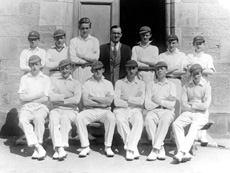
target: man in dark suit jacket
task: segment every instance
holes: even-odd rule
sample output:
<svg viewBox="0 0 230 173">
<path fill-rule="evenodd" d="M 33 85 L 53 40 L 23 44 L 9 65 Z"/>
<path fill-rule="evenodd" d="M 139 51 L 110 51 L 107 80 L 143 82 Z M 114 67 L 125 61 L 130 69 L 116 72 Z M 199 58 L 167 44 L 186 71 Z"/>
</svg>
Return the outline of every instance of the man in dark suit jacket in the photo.
<svg viewBox="0 0 230 173">
<path fill-rule="evenodd" d="M 122 31 L 120 27 L 116 25 L 115 25 L 111 27 L 110 34 L 111 42 L 100 46 L 100 52 L 99 61 L 103 62 L 105 69 L 104 75 L 105 79 L 111 81 L 115 86 L 115 82 L 119 79 L 123 78 L 126 76 L 126 72 L 125 65 L 127 61 L 131 59 L 131 53 L 132 55 L 131 49 L 130 47 L 124 44 L 120 43 L 120 40 L 122 36 Z"/>
</svg>

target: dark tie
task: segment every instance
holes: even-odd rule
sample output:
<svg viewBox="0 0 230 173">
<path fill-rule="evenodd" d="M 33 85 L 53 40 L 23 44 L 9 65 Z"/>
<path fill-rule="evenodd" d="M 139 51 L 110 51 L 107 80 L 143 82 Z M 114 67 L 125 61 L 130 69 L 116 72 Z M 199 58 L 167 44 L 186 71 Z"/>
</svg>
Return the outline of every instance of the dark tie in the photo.
<svg viewBox="0 0 230 173">
<path fill-rule="evenodd" d="M 114 45 L 113 53 L 114 57 L 118 57 L 117 56 L 118 51 L 116 47 L 116 42 Z"/>
</svg>

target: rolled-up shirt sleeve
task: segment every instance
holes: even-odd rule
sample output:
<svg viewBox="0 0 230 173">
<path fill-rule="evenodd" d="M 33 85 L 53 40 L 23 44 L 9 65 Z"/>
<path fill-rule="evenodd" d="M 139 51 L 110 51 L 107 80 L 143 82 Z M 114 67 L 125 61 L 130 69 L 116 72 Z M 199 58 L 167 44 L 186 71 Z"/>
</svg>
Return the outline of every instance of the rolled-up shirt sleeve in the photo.
<svg viewBox="0 0 230 173">
<path fill-rule="evenodd" d="M 171 97 L 175 98 L 175 100 L 171 101 L 167 100 L 161 100 L 161 106 L 165 107 L 171 110 L 174 109 L 174 108 L 176 101 L 176 87 L 174 83 L 171 83 L 170 86 L 170 93 L 169 97 Z"/>
<path fill-rule="evenodd" d="M 116 107 L 122 107 L 127 108 L 128 106 L 128 105 L 127 101 L 125 101 L 121 99 L 120 99 L 122 91 L 122 82 L 119 80 L 118 80 L 115 85 L 115 92 L 114 103 Z"/>
<path fill-rule="evenodd" d="M 145 83 L 141 81 L 140 80 L 141 84 L 140 82 L 140 88 L 139 86 L 138 92 L 136 96 L 129 96 L 128 101 L 128 103 L 132 105 L 143 106 L 145 97 Z"/>
</svg>

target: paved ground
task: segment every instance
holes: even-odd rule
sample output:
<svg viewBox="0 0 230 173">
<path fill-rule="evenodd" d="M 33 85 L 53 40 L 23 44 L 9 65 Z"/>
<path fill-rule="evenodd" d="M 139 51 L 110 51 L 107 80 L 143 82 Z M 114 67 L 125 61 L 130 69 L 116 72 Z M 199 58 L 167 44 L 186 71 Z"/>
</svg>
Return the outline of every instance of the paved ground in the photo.
<svg viewBox="0 0 230 173">
<path fill-rule="evenodd" d="M 131 161 L 125 161 L 125 152 L 123 149 L 121 142 L 114 143 L 113 149 L 116 155 L 112 158 L 108 158 L 104 156 L 103 148 L 103 142 L 101 141 L 92 142 L 91 148 L 92 150 L 89 156 L 85 158 L 79 158 L 77 154 L 79 153 L 79 142 L 75 141 L 71 141 L 68 151 L 68 156 L 65 161 L 59 162 L 61 161 L 52 160 L 53 149 L 52 151 L 52 145 L 49 141 L 46 148 L 47 152 L 47 156 L 44 161 L 31 160 L 32 150 L 25 145 L 15 145 L 15 138 L 7 139 L 0 138 L 0 173 L 66 173 L 130 173 L 147 173 L 151 172 L 164 173 L 170 172 L 171 173 L 217 173 L 229 173 L 230 155 L 230 149 L 225 148 L 207 147 L 202 147 L 198 146 L 198 150 L 196 156 L 189 162 L 178 164 L 172 163 L 172 157 L 174 154 L 174 150 L 175 146 L 171 145 L 166 145 L 166 149 L 167 157 L 165 161 L 159 161 L 149 162 L 145 160 L 151 149 L 150 143 L 146 142 L 139 144 L 139 149 L 141 156 L 139 160 Z"/>
</svg>

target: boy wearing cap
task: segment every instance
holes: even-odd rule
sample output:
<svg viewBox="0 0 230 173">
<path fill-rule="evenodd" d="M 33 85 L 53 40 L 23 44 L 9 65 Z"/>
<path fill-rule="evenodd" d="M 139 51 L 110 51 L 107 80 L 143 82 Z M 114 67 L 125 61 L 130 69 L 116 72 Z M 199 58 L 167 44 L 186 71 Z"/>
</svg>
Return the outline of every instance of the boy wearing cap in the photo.
<svg viewBox="0 0 230 173">
<path fill-rule="evenodd" d="M 170 125 L 174 119 L 174 108 L 176 101 L 176 88 L 175 84 L 167 79 L 166 78 L 167 69 L 168 67 L 166 63 L 160 60 L 155 66 L 156 70 L 155 74 L 156 76 L 156 80 L 151 82 L 147 85 L 146 91 L 145 102 L 145 107 L 148 111 L 146 116 L 145 121 L 146 130 L 149 136 L 152 141 L 152 145 L 153 149 L 146 159 L 149 161 L 153 161 L 157 159 L 161 160 L 165 160 L 165 155 L 164 144 L 163 142 L 168 131 Z"/>
<path fill-rule="evenodd" d="M 71 123 L 74 123 L 77 115 L 79 111 L 78 110 L 78 106 L 81 96 L 81 83 L 71 77 L 72 69 L 71 62 L 66 59 L 59 62 L 59 68 L 61 73 L 61 77 L 51 78 L 50 101 L 51 101 L 53 108 L 50 112 L 50 121 L 49 126 L 55 152 L 53 156 L 53 159 L 63 160 L 67 155 L 64 149 L 69 146 L 68 142 L 68 138 L 71 128 Z"/>
<path fill-rule="evenodd" d="M 70 60 L 73 62 L 81 64 L 90 63 L 96 60 L 98 60 L 99 56 L 99 40 L 96 38 L 90 35 L 89 33 L 91 29 L 91 23 L 89 19 L 89 18 L 84 17 L 78 22 L 78 26 L 80 31 L 80 36 L 74 38 L 70 40 L 70 47 L 69 45 L 70 53 Z M 90 77 L 92 76 L 92 74 L 89 66 L 85 67 L 77 67 L 75 70 L 74 68 L 73 77 L 83 83 Z"/>
<path fill-rule="evenodd" d="M 204 53 L 203 51 L 205 44 L 205 40 L 203 36 L 195 36 L 193 40 L 193 45 L 195 49 L 194 53 L 190 54 L 187 55 L 188 62 L 190 66 L 193 64 L 200 64 L 202 66 L 203 72 L 202 71 L 203 77 L 208 80 L 207 75 L 212 74 L 216 71 L 215 70 L 213 63 L 213 60 L 211 56 L 211 55 Z"/>
<path fill-rule="evenodd" d="M 192 158 L 189 151 L 193 143 L 199 129 L 201 129 L 208 121 L 209 114 L 208 109 L 210 105 L 211 101 L 211 87 L 202 76 L 202 66 L 199 64 L 193 64 L 190 68 L 190 73 L 191 77 L 189 81 L 183 86 L 182 95 L 182 108 L 184 111 L 175 121 L 173 124 L 173 131 L 175 135 L 176 143 L 178 151 L 176 155 L 174 156 L 174 160 L 179 163 L 182 161 L 187 161 Z M 184 127 L 188 126 L 189 124 L 190 126 L 187 136 L 184 135 Z"/>
<path fill-rule="evenodd" d="M 40 34 L 36 31 L 31 31 L 28 36 L 29 46 L 29 48 L 23 50 L 20 55 L 20 70 L 21 70 L 26 73 L 27 73 L 32 70 L 31 69 L 29 66 L 29 62 L 28 64 L 29 59 L 32 55 L 36 55 L 40 57 L 41 59 L 41 66 L 43 67 L 45 63 L 46 52 L 45 50 L 38 47 L 38 44 L 40 40 Z"/>
<path fill-rule="evenodd" d="M 19 115 L 19 126 L 21 127 L 25 134 L 28 146 L 31 147 L 35 147 L 34 152 L 31 159 L 43 160 L 46 156 L 46 152 L 42 146 L 44 132 L 45 130 L 44 126 L 49 110 L 45 104 L 48 100 L 48 95 L 50 88 L 50 81 L 49 77 L 43 74 L 40 70 L 42 68 L 41 59 L 38 55 L 32 55 L 28 60 L 29 67 L 31 68 L 31 71 L 23 76 L 22 76 L 18 93 L 19 95 L 19 99 L 21 100 L 22 104 Z M 34 126 L 35 127 L 30 123 L 33 122 Z"/>
<path fill-rule="evenodd" d="M 138 63 L 133 60 L 128 60 L 126 66 L 127 76 L 124 78 L 117 81 L 115 85 L 115 95 L 114 102 L 115 106 L 114 113 L 116 117 L 117 121 L 117 129 L 122 138 L 124 143 L 124 147 L 127 151 L 126 152 L 126 159 L 129 160 L 138 159 L 140 156 L 137 146 L 141 136 L 143 127 L 143 120 L 142 113 L 145 95 L 145 83 L 137 78 L 136 75 L 138 71 Z M 132 129 L 130 129 L 129 123 L 133 124 L 132 125 Z"/>
<path fill-rule="evenodd" d="M 177 36 L 175 35 L 170 35 L 166 37 L 166 39 L 167 51 L 159 55 L 159 61 L 165 61 L 168 66 L 168 70 L 171 71 L 178 70 L 180 71 L 186 68 L 187 64 L 187 59 L 186 55 L 177 48 L 179 43 L 179 40 Z"/>
<path fill-rule="evenodd" d="M 109 43 L 104 44 L 100 46 L 100 54 L 99 61 L 101 61 L 104 65 L 105 70 L 104 74 L 105 78 L 106 79 L 110 81 L 115 85 L 116 81 L 125 77 L 126 75 L 126 70 L 125 65 L 127 61 L 131 59 L 132 52 L 130 47 L 126 45 L 121 43 L 120 40 L 122 36 L 122 32 L 121 27 L 117 26 L 118 25 L 113 25 L 110 29 L 110 36 L 111 42 Z"/>
<path fill-rule="evenodd" d="M 137 61 L 139 67 L 140 66 L 145 66 L 143 67 L 153 66 L 157 63 L 159 51 L 157 47 L 150 44 L 153 41 L 150 41 L 151 36 L 152 36 L 151 32 L 151 28 L 147 26 L 143 26 L 142 28 L 141 26 L 139 33 L 141 40 L 138 44 L 138 45 L 133 47 L 132 50 L 132 55 L 131 59 Z M 138 73 L 138 77 L 142 80 L 147 84 L 152 81 L 153 81 L 154 77 L 154 73 L 150 71 L 149 72 L 145 71 L 142 71 Z"/>
<path fill-rule="evenodd" d="M 103 63 L 99 61 L 94 61 L 91 66 L 92 70 L 93 76 L 86 81 L 83 85 L 83 98 L 84 110 L 78 114 L 76 119 L 76 123 L 81 144 L 82 150 L 79 154 L 79 157 L 86 157 L 90 152 L 89 142 L 88 137 L 87 125 L 92 122 L 99 121 L 104 123 L 105 129 L 105 153 L 108 157 L 112 157 L 115 155 L 111 149 L 112 142 L 116 121 L 114 114 L 111 112 L 111 108 L 110 106 L 113 100 L 114 94 L 113 86 L 111 82 L 105 79 L 102 75 L 104 71 Z"/>
<path fill-rule="evenodd" d="M 61 61 L 68 58 L 68 48 L 65 43 L 66 38 L 66 34 L 63 30 L 59 29 L 58 29 L 54 32 L 53 36 L 55 43 L 55 45 L 51 47 L 51 48 L 47 50 L 45 66 L 50 70 L 52 69 L 58 68 L 60 61 Z M 52 72 L 50 71 L 50 76 L 55 77 L 60 77 L 60 72 L 58 71 Z"/>
</svg>

